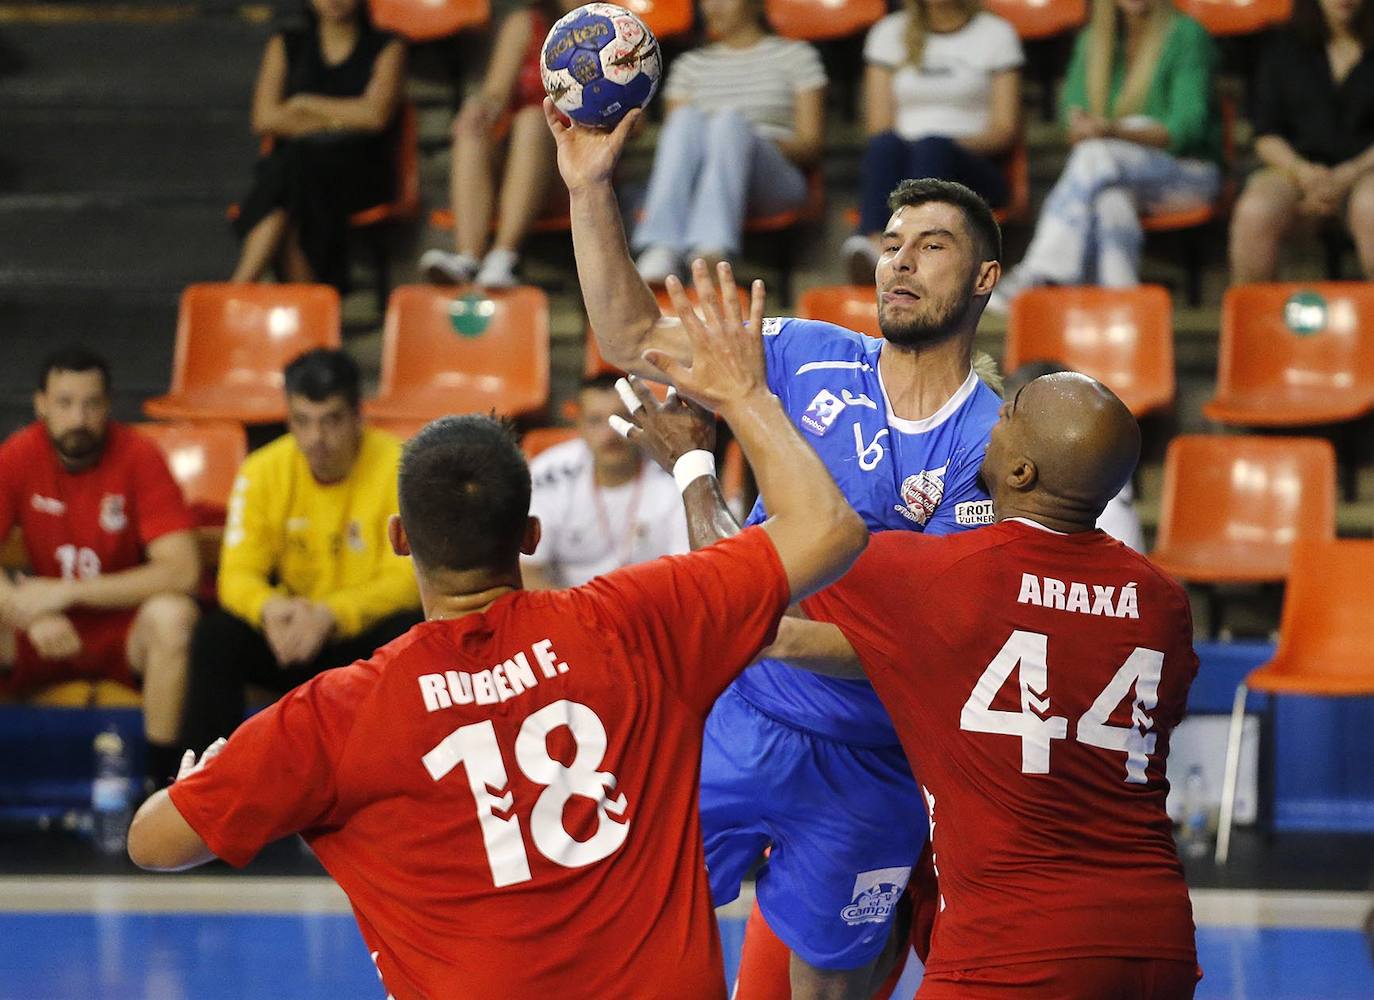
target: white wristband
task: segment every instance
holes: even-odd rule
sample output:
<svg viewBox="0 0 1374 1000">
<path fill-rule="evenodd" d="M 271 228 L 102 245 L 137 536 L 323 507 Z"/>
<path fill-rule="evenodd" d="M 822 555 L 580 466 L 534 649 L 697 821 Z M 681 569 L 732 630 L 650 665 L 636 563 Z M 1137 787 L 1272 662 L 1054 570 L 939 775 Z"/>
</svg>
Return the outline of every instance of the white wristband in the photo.
<svg viewBox="0 0 1374 1000">
<path fill-rule="evenodd" d="M 700 449 L 687 452 L 678 458 L 674 464 L 673 475 L 680 492 L 684 494 L 690 484 L 702 476 L 714 477 L 716 473 L 715 457 L 711 452 Z"/>
</svg>

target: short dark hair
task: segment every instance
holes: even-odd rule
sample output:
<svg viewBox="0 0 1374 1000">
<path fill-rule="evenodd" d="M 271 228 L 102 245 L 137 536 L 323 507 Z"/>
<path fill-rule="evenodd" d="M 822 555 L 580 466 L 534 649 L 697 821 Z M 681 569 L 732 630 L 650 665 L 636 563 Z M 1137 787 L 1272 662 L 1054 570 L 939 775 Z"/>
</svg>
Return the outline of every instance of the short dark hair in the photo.
<svg viewBox="0 0 1374 1000">
<path fill-rule="evenodd" d="M 108 362 L 101 356 L 90 350 L 81 346 L 66 346 L 51 353 L 45 358 L 40 369 L 38 379 L 38 389 L 45 392 L 50 375 L 55 372 L 78 372 L 96 371 L 100 374 L 104 391 L 108 394 L 111 380 Z"/>
<path fill-rule="evenodd" d="M 315 348 L 296 357 L 286 368 L 284 374 L 285 390 L 288 395 L 302 396 L 313 402 L 323 402 L 335 395 L 342 395 L 351 408 L 357 409 L 360 402 L 360 371 L 356 362 L 341 349 Z"/>
<path fill-rule="evenodd" d="M 529 512 L 531 485 L 529 470 L 510 424 L 485 415 L 446 416 L 428 424 L 406 444 L 399 467 L 399 511 L 415 561 L 423 568 L 461 571 L 476 568 L 502 568 L 517 560 Z"/>
<path fill-rule="evenodd" d="M 983 260 L 1000 260 L 1002 252 L 1001 230 L 987 202 L 973 190 L 957 182 L 936 178 L 916 178 L 901 181 L 891 193 L 888 200 L 889 211 L 894 213 L 901 208 L 921 205 L 934 202 L 952 204 L 960 209 L 981 253 Z"/>
</svg>

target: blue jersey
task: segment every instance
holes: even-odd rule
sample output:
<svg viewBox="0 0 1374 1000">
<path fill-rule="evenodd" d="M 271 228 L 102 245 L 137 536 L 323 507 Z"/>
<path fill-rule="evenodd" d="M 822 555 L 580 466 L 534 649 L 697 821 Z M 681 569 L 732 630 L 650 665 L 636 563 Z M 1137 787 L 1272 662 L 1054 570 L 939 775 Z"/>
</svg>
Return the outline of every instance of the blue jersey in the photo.
<svg viewBox="0 0 1374 1000">
<path fill-rule="evenodd" d="M 828 323 L 801 319 L 767 319 L 763 331 L 770 388 L 825 463 L 848 502 L 861 514 L 871 531 L 903 529 L 942 535 L 992 522 L 992 504 L 977 478 L 991 428 L 1003 401 L 973 374 L 933 416 L 916 422 L 893 416 L 879 372 L 878 361 L 885 342 Z M 790 668 L 777 661 L 764 660 L 746 670 L 734 684 L 735 691 L 765 714 L 792 725 L 853 745 L 894 746 L 899 741 L 887 714 L 867 681 L 834 679 Z M 751 525 L 767 516 L 760 500 L 747 519 Z"/>
</svg>

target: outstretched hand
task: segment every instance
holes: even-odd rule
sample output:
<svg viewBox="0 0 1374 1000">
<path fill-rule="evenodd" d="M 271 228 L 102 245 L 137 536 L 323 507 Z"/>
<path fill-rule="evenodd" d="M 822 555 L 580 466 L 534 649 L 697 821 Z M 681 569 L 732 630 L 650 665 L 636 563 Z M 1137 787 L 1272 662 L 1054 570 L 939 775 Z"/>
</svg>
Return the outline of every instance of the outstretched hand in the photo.
<svg viewBox="0 0 1374 1000">
<path fill-rule="evenodd" d="M 718 285 L 713 283 L 705 262 L 698 258 L 691 267 L 701 315 L 693 308 L 679 279 L 670 276 L 665 285 L 688 340 L 692 359 L 690 366 L 657 348 L 645 351 L 642 357 L 682 393 L 708 409 L 719 411 L 762 390 L 767 393 L 766 368 L 761 334 L 765 297 L 764 282 L 755 279 L 752 286 L 747 326 L 741 312 L 738 293 L 731 266 L 725 261 L 717 265 Z"/>
<path fill-rule="evenodd" d="M 611 428 L 638 447 L 668 473 L 672 473 L 678 458 L 693 450 L 715 451 L 715 416 L 671 388 L 661 404 L 638 377 L 630 375 L 617 381 L 616 388 L 629 412 L 629 419 L 615 414 L 608 418 Z"/>
<path fill-rule="evenodd" d="M 625 146 L 631 136 L 636 133 L 644 115 L 641 109 L 631 110 L 611 131 L 582 125 L 564 123 L 551 97 L 545 97 L 543 104 L 544 116 L 557 145 L 557 161 L 560 173 L 569 191 L 597 183 L 609 183 Z"/>
</svg>

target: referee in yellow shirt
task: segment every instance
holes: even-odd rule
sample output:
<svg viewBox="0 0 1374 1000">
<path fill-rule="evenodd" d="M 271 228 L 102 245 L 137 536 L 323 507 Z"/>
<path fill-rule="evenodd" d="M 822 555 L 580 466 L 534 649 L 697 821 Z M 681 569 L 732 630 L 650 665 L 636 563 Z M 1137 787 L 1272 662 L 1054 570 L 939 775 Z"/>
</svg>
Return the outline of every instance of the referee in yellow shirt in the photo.
<svg viewBox="0 0 1374 1000">
<path fill-rule="evenodd" d="M 402 444 L 393 436 L 362 427 L 358 365 L 341 350 L 315 349 L 295 359 L 284 371 L 290 433 L 252 453 L 241 467 L 231 498 L 218 571 L 219 609 L 201 618 L 192 644 L 191 669 L 183 728 L 183 745 L 201 749 L 220 736 L 227 736 L 244 717 L 244 689 L 249 684 L 282 694 L 324 670 L 365 658 L 421 620 L 419 596 L 409 561 L 393 554 L 387 536 L 387 520 L 397 512 L 397 473 Z"/>
</svg>

